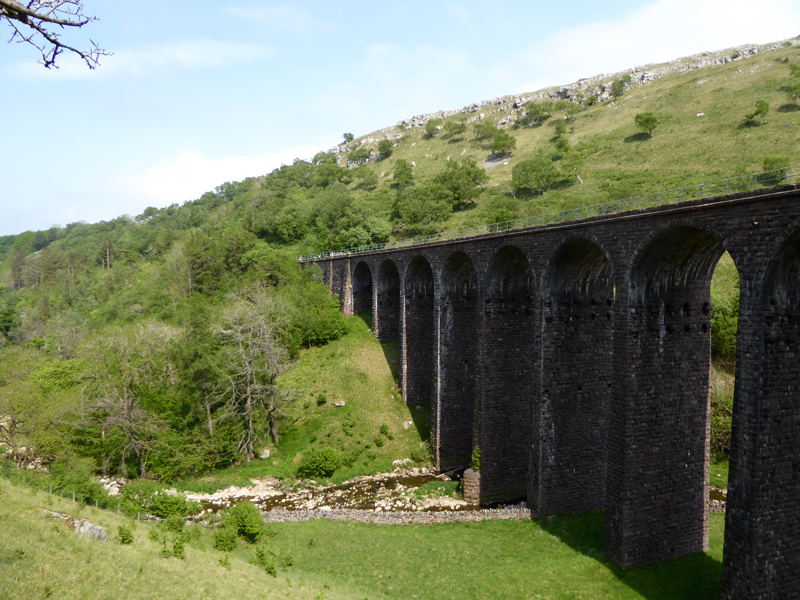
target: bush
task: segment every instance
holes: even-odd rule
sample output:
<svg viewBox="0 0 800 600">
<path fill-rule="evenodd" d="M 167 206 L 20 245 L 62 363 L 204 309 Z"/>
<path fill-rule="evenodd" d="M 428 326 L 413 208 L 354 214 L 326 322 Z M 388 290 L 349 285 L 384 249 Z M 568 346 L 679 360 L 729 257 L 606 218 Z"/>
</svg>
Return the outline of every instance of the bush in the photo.
<svg viewBox="0 0 800 600">
<path fill-rule="evenodd" d="M 264 524 L 260 509 L 252 503 L 248 501 L 242 501 L 231 508 L 227 515 L 223 516 L 223 526 L 232 530 L 239 536 L 251 543 L 257 542 L 264 535 Z"/>
<path fill-rule="evenodd" d="M 227 552 L 235 549 L 237 541 L 237 532 L 233 529 L 226 526 L 222 526 L 217 529 L 214 534 L 214 539 L 213 548 L 220 551 Z"/>
<path fill-rule="evenodd" d="M 340 465 L 341 459 L 339 452 L 331 448 L 324 448 L 319 450 L 313 449 L 305 453 L 297 467 L 296 472 L 297 476 L 303 478 L 326 477 L 330 477 Z"/>
<path fill-rule="evenodd" d="M 273 577 L 277 577 L 277 570 L 274 562 L 272 559 L 271 554 L 267 549 L 262 546 L 256 548 L 254 556 L 251 560 L 251 563 L 264 568 L 265 572 Z"/>
<path fill-rule="evenodd" d="M 120 543 L 125 544 L 129 544 L 133 542 L 133 535 L 131 529 L 121 524 L 118 528 L 118 536 Z"/>
<path fill-rule="evenodd" d="M 431 462 L 432 458 L 430 444 L 428 441 L 420 442 L 420 445 L 411 452 L 410 456 L 412 460 L 418 463 L 426 463 Z"/>
<path fill-rule="evenodd" d="M 181 515 L 177 514 L 173 514 L 165 519 L 162 523 L 162 527 L 167 531 L 177 534 L 182 534 L 185 524 L 184 519 Z"/>
<path fill-rule="evenodd" d="M 173 542 L 173 546 L 172 555 L 177 558 L 182 559 L 186 559 L 185 550 L 185 538 L 182 536 L 177 536 Z"/>
</svg>

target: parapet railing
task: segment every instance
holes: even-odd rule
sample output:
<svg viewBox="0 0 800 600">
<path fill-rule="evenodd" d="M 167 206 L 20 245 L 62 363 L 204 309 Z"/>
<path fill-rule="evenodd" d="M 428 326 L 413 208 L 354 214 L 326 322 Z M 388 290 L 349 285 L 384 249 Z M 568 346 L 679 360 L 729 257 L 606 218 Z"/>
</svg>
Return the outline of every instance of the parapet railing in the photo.
<svg viewBox="0 0 800 600">
<path fill-rule="evenodd" d="M 572 221 L 633 211 L 639 211 L 668 204 L 675 204 L 713 197 L 719 197 L 787 184 L 800 178 L 800 165 L 707 183 L 595 205 L 533 216 L 492 224 L 472 227 L 430 235 L 321 253 L 300 256 L 298 260 L 303 261 L 343 256 L 380 250 L 395 249 L 446 241 L 468 238 L 484 235 Z"/>
</svg>

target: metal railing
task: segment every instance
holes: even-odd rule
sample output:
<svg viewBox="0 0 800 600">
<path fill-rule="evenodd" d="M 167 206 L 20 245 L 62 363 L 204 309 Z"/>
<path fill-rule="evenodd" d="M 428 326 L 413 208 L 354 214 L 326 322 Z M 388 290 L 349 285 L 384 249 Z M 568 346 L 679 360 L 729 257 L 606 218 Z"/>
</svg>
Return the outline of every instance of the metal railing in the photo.
<svg viewBox="0 0 800 600">
<path fill-rule="evenodd" d="M 595 217 L 612 215 L 632 211 L 638 211 L 669 204 L 679 204 L 700 199 L 719 197 L 787 184 L 800 178 L 800 165 L 707 183 L 595 205 L 528 217 L 492 224 L 472 227 L 430 235 L 328 252 L 300 256 L 298 260 L 303 261 L 344 256 L 373 251 L 402 248 L 433 243 L 474 237 L 484 235 L 562 223 Z"/>
</svg>

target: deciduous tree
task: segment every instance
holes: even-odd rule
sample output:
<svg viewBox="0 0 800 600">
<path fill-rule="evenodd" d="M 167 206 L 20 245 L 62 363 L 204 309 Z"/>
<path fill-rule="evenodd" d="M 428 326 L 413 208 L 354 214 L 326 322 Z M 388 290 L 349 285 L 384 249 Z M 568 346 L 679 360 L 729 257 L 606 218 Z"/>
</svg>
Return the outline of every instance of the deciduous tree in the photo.
<svg viewBox="0 0 800 600">
<path fill-rule="evenodd" d="M 498 130 L 492 139 L 491 148 L 492 153 L 499 156 L 509 156 L 516 147 L 516 139 L 505 131 L 503 130 Z"/>
<path fill-rule="evenodd" d="M 84 15 L 83 3 L 78 0 L 32 0 L 24 4 L 16 0 L 0 0 L 0 20 L 5 20 L 13 30 L 10 40 L 33 45 L 41 54 L 41 62 L 47 69 L 54 65 L 57 69 L 56 60 L 65 50 L 79 56 L 91 70 L 98 66 L 100 57 L 111 55 L 90 39 L 91 49 L 82 50 L 69 45 L 62 40 L 60 31 L 67 29 L 79 29 L 96 20 L 96 17 Z"/>
<path fill-rule="evenodd" d="M 217 363 L 217 368 L 220 374 L 219 393 L 225 402 L 224 411 L 231 416 L 243 420 L 244 433 L 237 446 L 237 451 L 244 454 L 248 461 L 255 458 L 255 449 L 258 438 L 256 423 L 260 414 L 267 418 L 273 443 L 277 444 L 279 440 L 277 413 L 281 398 L 276 379 L 291 367 L 285 347 L 281 341 L 289 324 L 289 308 L 263 285 L 257 284 L 227 298 L 230 303 L 222 313 L 222 324 L 218 331 L 223 343 Z"/>
<path fill-rule="evenodd" d="M 651 112 L 647 112 L 643 113 L 640 113 L 635 116 L 635 125 L 639 128 L 649 133 L 649 138 L 652 138 L 652 133 L 659 123 L 658 118 Z"/>
<path fill-rule="evenodd" d="M 543 195 L 546 189 L 556 181 L 558 177 L 558 171 L 549 156 L 540 153 L 530 159 L 524 160 L 516 164 L 512 169 L 512 187 L 518 190 L 528 188 L 533 194 L 540 188 Z"/>
</svg>

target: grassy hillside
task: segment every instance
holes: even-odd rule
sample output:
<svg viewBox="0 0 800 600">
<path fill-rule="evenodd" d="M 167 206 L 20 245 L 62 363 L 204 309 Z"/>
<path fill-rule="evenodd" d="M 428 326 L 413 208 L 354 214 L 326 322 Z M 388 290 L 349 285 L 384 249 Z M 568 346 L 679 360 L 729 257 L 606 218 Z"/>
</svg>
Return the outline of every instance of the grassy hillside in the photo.
<svg viewBox="0 0 800 600">
<path fill-rule="evenodd" d="M 167 545 L 149 538 L 156 525 L 137 523 L 110 513 L 12 486 L 0 477 L 0 521 L 4 534 L 0 538 L 0 597 L 30 600 L 52 597 L 77 600 L 118 598 L 122 589 L 126 598 L 226 599 L 239 598 L 391 599 L 396 598 L 463 599 L 571 598 L 672 600 L 681 599 L 710 600 L 719 596 L 724 516 L 711 514 L 710 551 L 643 568 L 623 571 L 603 557 L 603 514 L 597 513 L 555 518 L 549 525 L 525 520 L 425 526 L 381 526 L 325 521 L 269 525 L 272 535 L 261 545 L 278 568 L 275 578 L 251 563 L 257 546 L 240 541 L 228 555 L 229 569 L 219 563 L 225 554 L 213 549 L 212 533 L 199 524 L 186 528 L 185 559 L 161 556 L 163 548 L 172 549 L 172 533 Z M 92 520 L 106 529 L 110 539 L 106 544 L 81 537 L 41 512 L 41 507 Z M 132 527 L 133 543 L 124 545 L 119 542 L 118 526 Z"/>
<path fill-rule="evenodd" d="M 800 62 L 800 50 L 793 45 L 738 61 L 665 76 L 648 84 L 627 89 L 619 99 L 588 106 L 576 115 L 564 136 L 573 150 L 583 155 L 584 165 L 579 171 L 583 184 L 566 174 L 564 180 L 543 195 L 518 195 L 522 201 L 506 203 L 518 217 L 590 205 L 762 171 L 765 157 L 776 154 L 785 157 L 790 165 L 800 164 L 800 112 L 786 94 L 794 81 L 788 65 Z M 507 158 L 484 162 L 492 156 L 488 141 L 477 141 L 469 124 L 466 136 L 448 137 L 444 129 L 429 139 L 423 127 L 389 131 L 404 135 L 390 157 L 367 165 L 378 174 L 383 186 L 399 159 L 415 162 L 414 177 L 426 181 L 444 169 L 445 162 L 470 158 L 487 167 L 489 189 L 508 194 L 514 165 L 540 152 L 557 157 L 555 125 L 563 118 L 555 111 L 541 126 L 503 126 L 516 140 L 516 150 Z M 453 214 L 442 226 L 448 229 L 483 223 L 493 214 L 484 208 L 494 197 L 485 193 L 473 208 Z M 633 124 L 636 113 L 653 112 L 660 122 L 651 139 Z M 481 109 L 489 120 L 496 122 L 513 114 L 522 115 L 525 108 L 514 109 L 510 103 Z M 754 112 L 757 99 L 765 99 L 771 107 L 767 123 L 744 124 L 745 115 Z M 364 139 L 380 139 L 385 134 L 377 133 L 358 138 L 352 146 Z M 456 121 L 475 114 L 449 116 L 446 121 Z"/>
<path fill-rule="evenodd" d="M 800 83 L 800 48 L 793 41 L 732 62 L 666 75 L 643 85 L 627 84 L 617 98 L 597 103 L 568 91 L 578 110 L 569 121 L 556 106 L 536 126 L 522 123 L 531 108 L 509 97 L 471 112 L 451 114 L 437 127 L 394 127 L 353 140 L 344 152 L 327 153 L 237 182 L 225 182 L 199 199 L 93 225 L 80 223 L 0 238 L 0 453 L 14 449 L 20 462 L 38 458 L 116 475 L 144 475 L 191 489 L 209 489 L 267 474 L 292 479 L 306 452 L 332 447 L 340 454 L 335 479 L 390 468 L 392 459 L 425 461 L 429 414 L 403 407 L 396 384 L 396 346 L 376 343 L 364 319 L 343 320 L 317 269 L 300 270 L 295 256 L 587 205 L 764 170 L 767 157 L 774 164 L 800 164 L 798 106 L 788 93 Z M 712 345 L 717 367 L 712 378 L 719 454 L 724 455 L 729 421 L 738 298 L 737 275 L 731 261 L 723 259 L 715 277 Z M 249 336 L 261 325 L 271 347 L 257 356 L 254 396 L 242 393 L 244 366 L 236 363 L 233 333 L 244 314 L 249 320 Z M 514 183 L 514 168 L 538 155 L 556 175 L 544 194 Z M 398 142 L 355 169 L 344 166 L 357 148 L 373 149 L 387 136 Z M 489 137 L 500 131 L 517 139 L 510 156 L 492 156 Z M 635 115 L 651 111 L 659 121 L 652 138 L 634 125 Z M 761 99 L 770 105 L 766 125 L 762 117 L 746 120 Z M 272 415 L 281 440 L 269 442 Z M 468 121 L 462 133 L 449 134 L 458 120 Z M 126 430 L 120 417 L 134 415 L 135 426 Z M 610 86 L 622 73 L 594 83 Z M 488 137 L 475 127 L 488 122 Z M 254 458 L 268 448 L 269 459 Z"/>
</svg>

